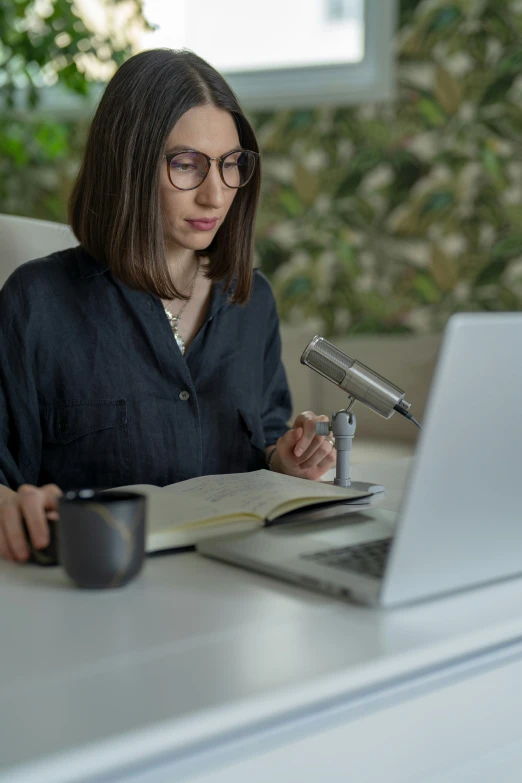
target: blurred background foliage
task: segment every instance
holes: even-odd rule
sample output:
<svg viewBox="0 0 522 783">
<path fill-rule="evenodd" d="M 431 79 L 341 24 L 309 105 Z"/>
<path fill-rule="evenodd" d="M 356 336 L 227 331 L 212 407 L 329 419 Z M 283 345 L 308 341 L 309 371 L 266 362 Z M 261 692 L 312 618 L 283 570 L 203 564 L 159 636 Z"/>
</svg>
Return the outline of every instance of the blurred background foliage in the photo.
<svg viewBox="0 0 522 783">
<path fill-rule="evenodd" d="M 395 103 L 250 113 L 263 152 L 263 195 L 258 219 L 256 247 L 258 261 L 274 285 L 283 322 L 310 324 L 327 336 L 336 334 L 440 331 L 451 312 L 466 310 L 519 310 L 522 302 L 522 0 L 401 0 L 397 37 L 398 93 Z M 131 53 L 131 42 L 99 37 L 85 28 L 68 0 L 48 1 L 53 13 L 44 20 L 45 33 L 28 33 L 25 15 L 36 3 L 21 0 L 0 11 L 0 99 L 5 96 L 0 123 L 0 212 L 65 221 L 67 196 L 77 170 L 91 109 L 76 116 L 51 117 L 38 107 L 38 73 L 55 59 L 57 82 L 89 99 L 90 86 L 81 67 L 83 53 L 116 66 Z M 25 77 L 30 109 L 12 107 L 12 84 L 22 84 Z M 137 20 L 142 9 L 136 0 L 131 10 Z M 60 32 L 70 35 L 56 44 Z"/>
<path fill-rule="evenodd" d="M 85 12 L 89 7 L 85 0 L 82 7 L 72 0 L 0 0 L 0 212 L 66 222 L 67 198 L 78 167 L 96 96 L 100 94 L 99 84 L 91 75 L 108 80 L 119 66 L 133 54 L 137 28 L 151 28 L 144 18 L 141 0 L 105 0 L 98 10 L 104 25 L 89 25 Z M 46 88 L 54 85 L 59 88 L 63 106 L 60 111 L 46 109 Z"/>
</svg>

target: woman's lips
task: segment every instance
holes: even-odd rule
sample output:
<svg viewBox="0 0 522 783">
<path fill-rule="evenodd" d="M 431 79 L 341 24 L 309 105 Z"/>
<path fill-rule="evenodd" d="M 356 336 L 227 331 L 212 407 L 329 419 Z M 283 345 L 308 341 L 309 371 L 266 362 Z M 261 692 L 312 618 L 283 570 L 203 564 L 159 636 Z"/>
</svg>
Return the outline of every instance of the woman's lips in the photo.
<svg viewBox="0 0 522 783">
<path fill-rule="evenodd" d="M 215 226 L 217 222 L 217 217 L 216 219 L 196 220 L 186 220 L 190 225 L 197 230 L 207 231 L 212 230 Z"/>
</svg>

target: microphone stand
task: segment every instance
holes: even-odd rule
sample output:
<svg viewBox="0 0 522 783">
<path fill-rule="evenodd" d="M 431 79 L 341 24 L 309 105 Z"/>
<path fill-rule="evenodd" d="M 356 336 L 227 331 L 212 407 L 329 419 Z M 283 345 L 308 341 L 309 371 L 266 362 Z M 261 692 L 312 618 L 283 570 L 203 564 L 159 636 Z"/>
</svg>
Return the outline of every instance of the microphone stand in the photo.
<svg viewBox="0 0 522 783">
<path fill-rule="evenodd" d="M 348 408 L 332 413 L 332 422 L 316 422 L 316 433 L 322 435 L 328 435 L 331 429 L 333 435 L 337 452 L 336 463 L 336 474 L 333 484 L 339 486 L 373 494 L 384 491 L 384 486 L 366 482 L 354 481 L 350 480 L 350 453 L 356 428 L 356 416 L 351 410 L 356 400 L 350 396 Z"/>
</svg>

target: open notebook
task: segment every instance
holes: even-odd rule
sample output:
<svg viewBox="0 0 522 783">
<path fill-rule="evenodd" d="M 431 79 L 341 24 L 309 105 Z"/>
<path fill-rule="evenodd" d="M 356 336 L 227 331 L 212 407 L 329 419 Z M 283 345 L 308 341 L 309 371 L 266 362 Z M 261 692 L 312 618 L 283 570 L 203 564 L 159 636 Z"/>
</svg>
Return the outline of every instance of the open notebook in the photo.
<svg viewBox="0 0 522 783">
<path fill-rule="evenodd" d="M 268 524 L 282 515 L 301 508 L 328 502 L 347 502 L 368 497 L 368 493 L 333 486 L 329 484 L 292 477 L 262 469 L 254 472 L 197 477 L 164 487 L 137 484 L 116 488 L 141 492 L 147 496 L 147 552 L 194 545 L 201 538 L 233 532 L 241 532 Z"/>
</svg>

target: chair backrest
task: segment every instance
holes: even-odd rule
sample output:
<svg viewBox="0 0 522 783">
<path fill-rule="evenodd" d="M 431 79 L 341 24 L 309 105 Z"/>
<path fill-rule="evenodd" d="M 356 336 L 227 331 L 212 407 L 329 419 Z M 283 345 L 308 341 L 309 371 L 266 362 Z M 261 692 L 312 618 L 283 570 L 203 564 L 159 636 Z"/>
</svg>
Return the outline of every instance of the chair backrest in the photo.
<svg viewBox="0 0 522 783">
<path fill-rule="evenodd" d="M 77 245 L 78 242 L 68 225 L 24 217 L 0 214 L 0 289 L 9 276 L 20 264 L 33 259 L 43 257 L 53 252 Z"/>
</svg>

